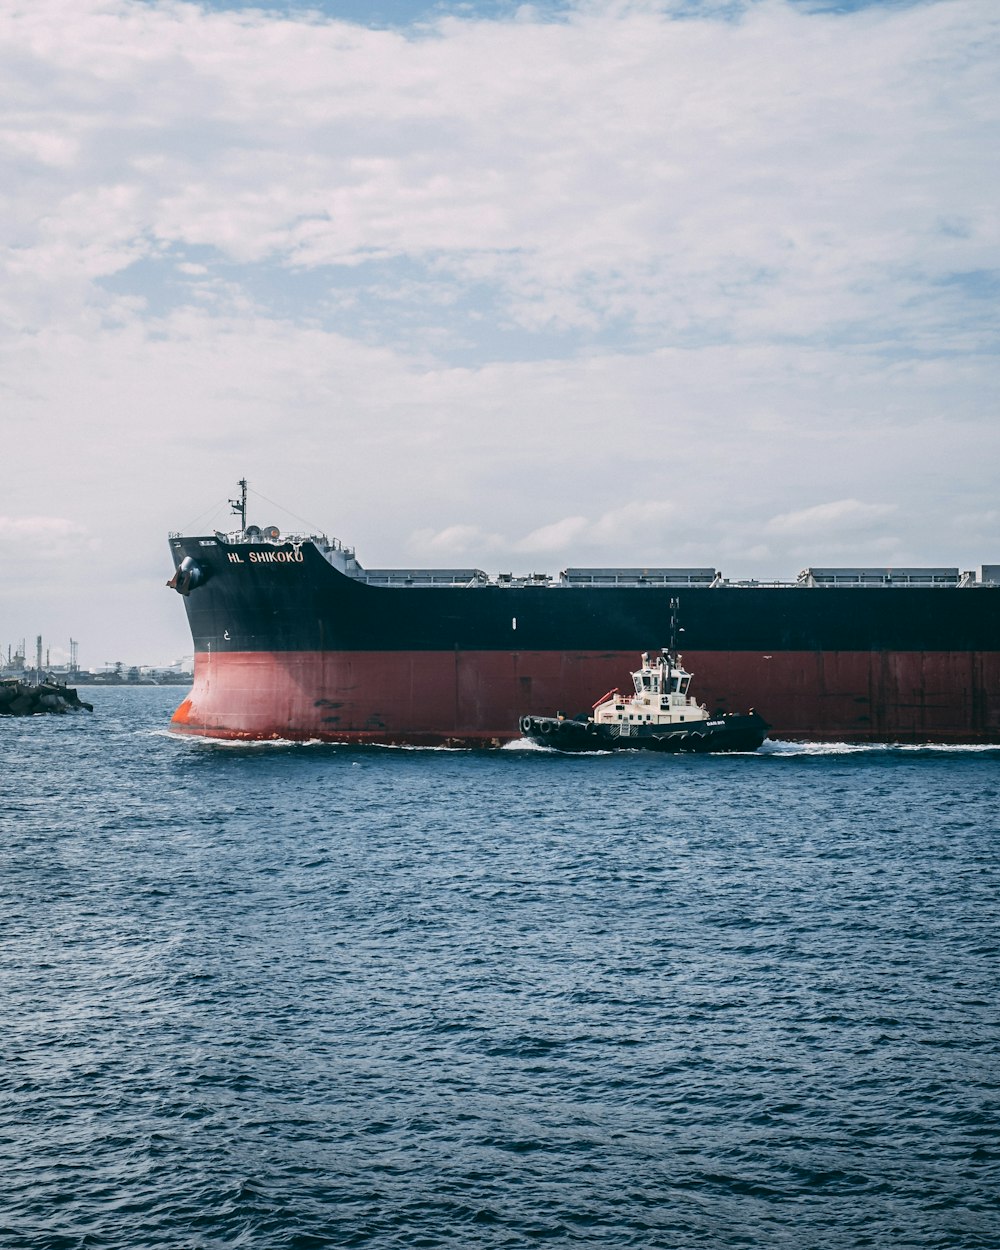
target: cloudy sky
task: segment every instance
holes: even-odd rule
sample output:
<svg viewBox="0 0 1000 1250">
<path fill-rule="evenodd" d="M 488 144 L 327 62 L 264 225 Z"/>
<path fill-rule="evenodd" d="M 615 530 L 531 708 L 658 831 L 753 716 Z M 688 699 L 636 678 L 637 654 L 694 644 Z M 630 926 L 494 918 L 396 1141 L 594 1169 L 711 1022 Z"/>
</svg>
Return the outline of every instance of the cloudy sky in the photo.
<svg viewBox="0 0 1000 1250">
<path fill-rule="evenodd" d="M 238 477 L 251 481 L 251 521 L 323 528 L 354 546 L 366 566 L 435 565 L 555 572 L 567 565 L 714 565 L 730 577 L 792 578 L 805 564 L 971 566 L 1000 560 L 997 385 L 1000 13 L 996 0 L 541 0 L 338 0 L 251 4 L 127 0 L 0 0 L 0 525 L 0 643 L 43 633 L 55 661 L 77 637 L 83 663 L 171 661 L 190 649 L 181 600 L 168 591 L 167 531 L 222 528 Z"/>
</svg>

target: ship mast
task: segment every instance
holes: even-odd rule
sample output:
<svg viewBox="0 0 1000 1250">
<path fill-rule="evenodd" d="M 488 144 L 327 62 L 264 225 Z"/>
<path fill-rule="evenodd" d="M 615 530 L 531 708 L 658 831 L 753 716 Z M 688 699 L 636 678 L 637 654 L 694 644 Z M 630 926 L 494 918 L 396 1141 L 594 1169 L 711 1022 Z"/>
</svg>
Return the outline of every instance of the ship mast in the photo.
<svg viewBox="0 0 1000 1250">
<path fill-rule="evenodd" d="M 248 484 L 246 478 L 241 478 L 238 483 L 241 491 L 240 495 L 238 499 L 231 499 L 228 501 L 234 514 L 240 516 L 241 520 L 241 532 L 246 532 L 246 515 L 247 493 Z"/>
</svg>

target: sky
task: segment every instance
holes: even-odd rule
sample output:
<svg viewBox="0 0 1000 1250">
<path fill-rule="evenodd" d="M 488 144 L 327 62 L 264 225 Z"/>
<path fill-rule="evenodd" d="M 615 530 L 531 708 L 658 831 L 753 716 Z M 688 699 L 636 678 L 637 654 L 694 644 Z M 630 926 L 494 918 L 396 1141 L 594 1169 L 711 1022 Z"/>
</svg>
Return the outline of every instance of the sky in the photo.
<svg viewBox="0 0 1000 1250">
<path fill-rule="evenodd" d="M 568 566 L 714 566 L 730 578 L 791 579 L 807 565 L 974 567 L 1000 561 L 997 317 L 1000 291 L 1000 7 L 992 0 L 551 0 L 547 2 L 384 0 L 255 5 L 154 0 L 0 0 L 0 646 L 43 635 L 54 664 L 79 640 L 81 665 L 169 663 L 191 651 L 182 600 L 169 591 L 168 533 L 225 529 L 238 478 L 250 480 L 250 521 L 335 534 L 369 567 L 452 566 L 553 574 Z"/>
</svg>

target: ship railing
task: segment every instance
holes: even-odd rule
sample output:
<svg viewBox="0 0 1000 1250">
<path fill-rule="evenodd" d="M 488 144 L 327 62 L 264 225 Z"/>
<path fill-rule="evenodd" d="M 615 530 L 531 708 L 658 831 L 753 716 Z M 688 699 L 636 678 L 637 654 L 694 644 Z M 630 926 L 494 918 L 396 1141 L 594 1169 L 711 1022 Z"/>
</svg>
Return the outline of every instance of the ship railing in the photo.
<svg viewBox="0 0 1000 1250">
<path fill-rule="evenodd" d="M 980 587 L 995 587 L 1000 586 L 1000 565 L 984 565 L 975 570 L 963 571 L 958 586 L 971 588 Z"/>
<path fill-rule="evenodd" d="M 952 588 L 960 585 L 960 573 L 958 568 L 860 568 L 812 568 L 804 569 L 798 576 L 798 584 L 818 588 L 837 587 L 879 588 L 884 587 L 943 587 Z"/>
<path fill-rule="evenodd" d="M 260 531 L 256 527 L 251 531 L 215 531 L 216 538 L 227 545 L 244 544 L 281 546 L 289 544 L 298 547 L 307 543 L 314 543 L 317 547 L 329 551 L 341 551 L 352 554 L 352 549 L 348 548 L 339 540 L 318 532 L 274 532 Z"/>
<path fill-rule="evenodd" d="M 355 575 L 356 579 L 375 586 L 456 587 L 481 586 L 489 583 L 488 574 L 478 569 L 359 569 Z"/>
<path fill-rule="evenodd" d="M 567 586 L 649 586 L 708 587 L 719 583 L 722 575 L 713 568 L 584 568 L 568 568 L 559 574 L 559 584 Z"/>
<path fill-rule="evenodd" d="M 721 587 L 746 589 L 753 588 L 769 589 L 774 588 L 793 588 L 804 584 L 800 582 L 790 582 L 782 580 L 736 579 L 722 579 L 714 584 Z"/>
<path fill-rule="evenodd" d="M 515 574 L 511 572 L 500 572 L 491 580 L 493 584 L 502 588 L 516 587 L 517 588 L 560 585 L 561 583 L 552 578 L 548 573 Z"/>
</svg>

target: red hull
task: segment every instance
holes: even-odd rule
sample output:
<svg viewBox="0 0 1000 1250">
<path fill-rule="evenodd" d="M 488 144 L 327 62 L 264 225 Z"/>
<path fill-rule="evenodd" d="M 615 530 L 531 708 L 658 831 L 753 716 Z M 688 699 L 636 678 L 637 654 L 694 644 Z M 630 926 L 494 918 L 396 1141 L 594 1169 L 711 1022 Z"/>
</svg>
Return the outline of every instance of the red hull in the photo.
<svg viewBox="0 0 1000 1250">
<path fill-rule="evenodd" d="M 628 688 L 635 653 L 456 651 L 430 652 L 234 652 L 196 655 L 194 687 L 172 718 L 177 731 L 233 739 L 283 739 L 412 745 L 496 746 L 517 738 L 520 715 L 579 714 L 612 685 Z M 1000 652 L 749 652 L 685 652 L 685 663 L 695 675 L 693 691 L 709 708 L 741 713 L 754 705 L 773 727 L 770 737 L 800 740 L 872 742 L 1000 743 Z"/>
</svg>

